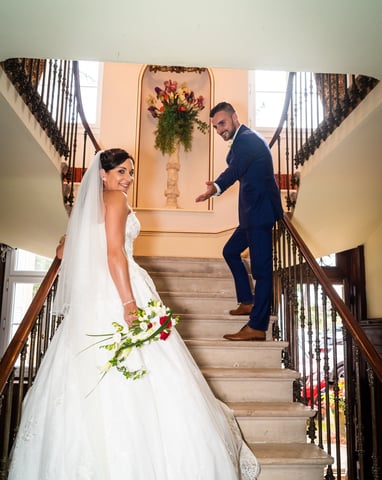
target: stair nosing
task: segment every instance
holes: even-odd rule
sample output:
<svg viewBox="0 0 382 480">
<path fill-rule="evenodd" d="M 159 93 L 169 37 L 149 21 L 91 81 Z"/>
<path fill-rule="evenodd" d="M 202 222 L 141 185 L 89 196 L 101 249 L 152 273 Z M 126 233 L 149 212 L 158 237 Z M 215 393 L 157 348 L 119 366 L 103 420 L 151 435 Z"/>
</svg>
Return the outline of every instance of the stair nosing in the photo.
<svg viewBox="0 0 382 480">
<path fill-rule="evenodd" d="M 238 341 L 232 342 L 228 340 L 217 338 L 205 337 L 207 338 L 194 338 L 184 339 L 185 345 L 192 347 L 208 347 L 218 349 L 218 348 L 227 347 L 231 349 L 243 349 L 248 348 L 260 350 L 263 349 L 282 349 L 288 347 L 288 342 L 277 341 L 269 340 L 259 342 L 249 341 Z"/>
<path fill-rule="evenodd" d="M 190 271 L 175 271 L 167 270 L 169 271 L 161 270 L 154 270 L 149 272 L 151 277 L 158 277 L 169 278 L 167 277 L 176 278 L 182 278 L 189 279 L 187 278 L 216 279 L 222 279 L 233 282 L 231 274 L 230 276 L 230 272 L 210 272 L 204 273 L 206 272 Z"/>
<path fill-rule="evenodd" d="M 298 378 L 299 374 L 298 372 L 292 370 L 277 368 L 255 368 L 251 367 L 247 368 L 243 367 L 201 367 L 200 369 L 205 377 L 210 378 L 219 378 L 234 379 L 238 380 L 245 379 L 251 380 L 255 378 L 270 378 L 275 379 L 275 378 L 288 380 L 292 380 Z"/>
<path fill-rule="evenodd" d="M 305 418 L 310 417 L 315 415 L 316 411 L 299 402 L 270 402 L 226 402 L 226 405 L 233 410 L 235 417 L 239 418 L 250 417 L 287 417 L 298 418 L 300 417 Z"/>
<path fill-rule="evenodd" d="M 204 299 L 211 299 L 215 300 L 217 296 L 223 301 L 233 301 L 236 306 L 236 298 L 234 293 L 232 292 L 230 296 L 226 291 L 222 292 L 220 291 L 214 292 L 207 292 L 193 291 L 187 290 L 189 291 L 163 291 L 159 292 L 161 297 L 170 295 L 173 297 L 196 297 Z M 225 296 L 222 298 L 221 296 L 223 292 Z"/>
<path fill-rule="evenodd" d="M 210 313 L 208 314 L 195 312 L 197 313 L 186 313 L 182 314 L 182 317 L 185 317 L 191 321 L 196 321 L 198 322 L 206 320 L 214 320 L 219 321 L 222 319 L 227 319 L 231 321 L 235 321 L 240 322 L 244 320 L 249 317 L 246 315 L 240 315 L 242 316 L 235 315 L 231 315 L 228 313 L 224 313 L 216 314 Z M 274 321 L 278 321 L 278 317 L 275 315 L 270 315 L 270 319 Z"/>
</svg>

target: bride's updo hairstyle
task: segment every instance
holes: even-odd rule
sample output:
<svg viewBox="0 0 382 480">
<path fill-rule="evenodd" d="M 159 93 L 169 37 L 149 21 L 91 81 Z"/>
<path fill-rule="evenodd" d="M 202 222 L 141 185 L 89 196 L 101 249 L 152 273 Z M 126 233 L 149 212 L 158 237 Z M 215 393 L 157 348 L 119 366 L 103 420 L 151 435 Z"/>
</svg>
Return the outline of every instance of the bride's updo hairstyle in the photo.
<svg viewBox="0 0 382 480">
<path fill-rule="evenodd" d="M 106 172 L 115 168 L 121 164 L 128 159 L 130 159 L 134 165 L 134 160 L 132 156 L 126 151 L 122 149 L 118 148 L 112 148 L 101 152 L 100 157 L 101 166 Z"/>
</svg>

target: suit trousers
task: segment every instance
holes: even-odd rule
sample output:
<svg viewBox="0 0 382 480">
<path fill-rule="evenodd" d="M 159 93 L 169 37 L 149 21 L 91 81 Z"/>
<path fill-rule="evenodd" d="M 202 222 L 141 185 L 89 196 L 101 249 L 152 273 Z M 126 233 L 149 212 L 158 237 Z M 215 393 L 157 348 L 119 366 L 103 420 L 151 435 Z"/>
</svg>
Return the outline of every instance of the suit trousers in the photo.
<svg viewBox="0 0 382 480">
<path fill-rule="evenodd" d="M 254 306 L 250 314 L 248 325 L 254 329 L 266 331 L 268 327 L 272 297 L 273 274 L 272 269 L 272 226 L 243 228 L 238 226 L 223 248 L 223 255 L 232 273 L 234 281 L 237 299 L 238 303 L 245 303 L 249 304 L 254 302 Z M 251 274 L 255 281 L 254 294 L 252 294 L 252 290 L 247 269 L 241 257 L 241 253 L 249 247 Z"/>
</svg>

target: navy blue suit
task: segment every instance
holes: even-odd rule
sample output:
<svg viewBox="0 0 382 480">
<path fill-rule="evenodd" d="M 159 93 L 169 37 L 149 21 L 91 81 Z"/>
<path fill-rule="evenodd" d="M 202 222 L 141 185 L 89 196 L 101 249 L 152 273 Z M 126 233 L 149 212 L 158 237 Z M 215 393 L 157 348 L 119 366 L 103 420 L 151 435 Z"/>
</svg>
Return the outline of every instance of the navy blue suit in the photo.
<svg viewBox="0 0 382 480">
<path fill-rule="evenodd" d="M 245 125 L 241 125 L 234 140 L 226 159 L 228 166 L 214 182 L 220 187 L 222 193 L 236 181 L 240 182 L 238 211 L 239 215 L 239 225 L 223 249 L 223 255 L 233 275 L 236 291 L 238 303 L 254 303 L 254 307 L 251 312 L 248 326 L 258 330 L 267 330 L 268 326 L 272 294 L 272 229 L 274 224 L 283 214 L 279 189 L 275 181 L 271 152 L 265 140 Z M 253 296 L 247 272 L 240 254 L 249 246 L 251 273 L 256 282 Z"/>
</svg>

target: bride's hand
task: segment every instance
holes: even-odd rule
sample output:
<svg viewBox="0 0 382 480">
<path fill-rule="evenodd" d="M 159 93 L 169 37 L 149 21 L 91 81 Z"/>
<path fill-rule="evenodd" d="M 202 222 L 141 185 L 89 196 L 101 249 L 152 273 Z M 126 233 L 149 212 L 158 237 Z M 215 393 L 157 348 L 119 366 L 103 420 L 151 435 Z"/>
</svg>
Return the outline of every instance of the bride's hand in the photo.
<svg viewBox="0 0 382 480">
<path fill-rule="evenodd" d="M 134 321 L 138 318 L 137 313 L 138 309 L 136 303 L 132 302 L 124 306 L 124 319 L 128 326 L 131 327 Z"/>
</svg>

